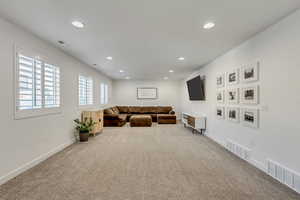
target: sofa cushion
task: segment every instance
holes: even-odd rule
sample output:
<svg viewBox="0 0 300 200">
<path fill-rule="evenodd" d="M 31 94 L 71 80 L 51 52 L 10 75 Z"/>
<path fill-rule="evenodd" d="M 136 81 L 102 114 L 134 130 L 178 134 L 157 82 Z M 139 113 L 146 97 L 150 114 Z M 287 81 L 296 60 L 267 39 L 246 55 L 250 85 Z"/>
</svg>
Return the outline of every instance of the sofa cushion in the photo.
<svg viewBox="0 0 300 200">
<path fill-rule="evenodd" d="M 117 106 L 118 109 L 120 113 L 129 113 L 129 107 L 127 106 Z"/>
<path fill-rule="evenodd" d="M 124 121 L 127 121 L 127 114 L 120 114 L 118 115 L 119 119 L 120 119 Z"/>
<path fill-rule="evenodd" d="M 119 115 L 117 114 L 105 114 L 104 117 L 104 119 L 116 120 L 119 119 Z"/>
<path fill-rule="evenodd" d="M 158 106 L 157 109 L 157 113 L 160 114 L 169 114 L 170 111 L 172 111 L 172 107 L 170 106 Z"/>
<path fill-rule="evenodd" d="M 113 110 L 111 109 L 113 108 L 109 108 L 104 110 L 104 114 L 115 114 Z"/>
<path fill-rule="evenodd" d="M 142 107 L 136 106 L 130 106 L 129 108 L 129 112 L 133 114 L 142 114 L 143 112 L 142 111 Z"/>
<path fill-rule="evenodd" d="M 113 109 L 114 114 L 119 114 L 120 113 L 118 108 L 116 107 L 112 107 L 112 111 Z"/>
<path fill-rule="evenodd" d="M 147 114 L 157 113 L 157 107 L 155 106 L 143 106 L 145 107 L 141 107 L 141 109 L 142 113 Z"/>
</svg>

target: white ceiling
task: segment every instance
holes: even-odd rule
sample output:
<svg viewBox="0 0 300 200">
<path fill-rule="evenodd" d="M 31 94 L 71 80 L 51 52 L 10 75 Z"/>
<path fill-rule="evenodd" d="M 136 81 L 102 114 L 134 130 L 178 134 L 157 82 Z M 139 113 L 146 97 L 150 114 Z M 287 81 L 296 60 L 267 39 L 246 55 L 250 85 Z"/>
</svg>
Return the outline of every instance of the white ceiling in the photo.
<svg viewBox="0 0 300 200">
<path fill-rule="evenodd" d="M 134 79 L 162 79 L 165 75 L 173 79 L 181 79 L 191 72 L 237 45 L 300 7 L 300 0 L 228 0 L 224 1 L 214 0 L 79 0 L 0 0 L 0 15 L 5 18 L 24 27 L 42 38 L 58 46 L 57 40 L 63 40 L 67 45 L 62 49 L 92 67 L 95 62 L 98 69 L 112 78 L 121 79 L 128 75 Z M 76 29 L 70 24 L 74 20 L 82 20 L 86 25 L 84 29 Z M 209 30 L 202 29 L 203 24 L 208 21 L 214 21 L 216 25 L 215 29 Z M 113 56 L 113 61 L 105 60 L 107 56 Z M 181 56 L 186 57 L 185 61 L 176 60 Z M 168 69 L 174 69 L 174 73 L 170 74 Z M 120 68 L 126 73 L 119 73 Z"/>
</svg>

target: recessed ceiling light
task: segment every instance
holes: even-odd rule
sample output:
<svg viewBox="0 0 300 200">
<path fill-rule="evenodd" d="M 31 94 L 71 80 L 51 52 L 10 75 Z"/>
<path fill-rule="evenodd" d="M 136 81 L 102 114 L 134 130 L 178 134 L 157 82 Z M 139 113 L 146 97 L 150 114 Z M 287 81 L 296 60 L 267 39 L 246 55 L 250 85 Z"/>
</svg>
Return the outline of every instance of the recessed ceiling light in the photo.
<svg viewBox="0 0 300 200">
<path fill-rule="evenodd" d="M 130 79 L 132 79 L 128 76 L 124 78 L 128 80 Z"/>
<path fill-rule="evenodd" d="M 84 28 L 84 26 L 85 26 L 83 22 L 77 21 L 73 21 L 72 24 L 74 27 L 79 28 Z"/>
<path fill-rule="evenodd" d="M 170 73 L 173 73 L 175 71 L 173 70 L 169 70 Z"/>
<path fill-rule="evenodd" d="M 168 80 L 168 77 L 164 77 L 164 80 Z"/>
<path fill-rule="evenodd" d="M 123 73 L 125 71 L 123 70 L 119 70 L 120 73 Z"/>
<path fill-rule="evenodd" d="M 111 60 L 114 59 L 110 56 L 106 57 L 107 60 Z"/>
<path fill-rule="evenodd" d="M 179 56 L 178 60 L 182 61 L 186 59 L 184 57 L 180 57 Z"/>
<path fill-rule="evenodd" d="M 210 29 L 214 27 L 215 27 L 215 23 L 211 22 L 208 22 L 204 24 L 203 27 L 205 29 Z"/>
</svg>

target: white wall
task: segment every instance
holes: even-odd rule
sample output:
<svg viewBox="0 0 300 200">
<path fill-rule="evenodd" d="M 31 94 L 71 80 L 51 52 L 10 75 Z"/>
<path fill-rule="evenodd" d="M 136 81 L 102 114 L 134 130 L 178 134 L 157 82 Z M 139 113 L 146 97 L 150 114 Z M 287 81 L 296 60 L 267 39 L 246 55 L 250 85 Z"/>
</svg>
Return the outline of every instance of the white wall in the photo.
<svg viewBox="0 0 300 200">
<path fill-rule="evenodd" d="M 293 170 L 300 172 L 300 160 L 298 155 L 300 144 L 300 123 L 299 119 L 300 107 L 300 33 L 300 9 L 298 11 L 237 47 L 202 68 L 193 75 L 200 74 L 206 76 L 206 82 L 207 100 L 204 102 L 193 102 L 189 101 L 186 87 L 184 80 L 181 84 L 182 101 L 182 110 L 188 112 L 197 112 L 195 113 L 206 115 L 208 119 L 208 129 L 207 134 L 215 140 L 224 145 L 226 140 L 230 139 L 252 150 L 251 156 L 252 162 L 262 168 L 266 168 L 266 159 L 272 159 Z M 216 119 L 215 115 L 216 99 L 216 78 L 217 74 L 226 72 L 254 61 L 260 61 L 260 67 L 260 103 L 257 107 L 261 109 L 260 114 L 260 125 L 259 129 L 254 129 L 243 127 L 242 125 Z"/>
<path fill-rule="evenodd" d="M 128 80 L 124 81 L 113 81 L 113 103 L 116 105 L 143 105 L 141 106 L 151 105 L 172 106 L 179 117 L 180 109 L 180 100 L 179 95 L 180 87 L 180 82 L 178 81 L 135 81 Z M 137 87 L 154 87 L 158 88 L 158 99 L 152 100 L 137 100 Z"/>
<path fill-rule="evenodd" d="M 89 109 L 100 109 L 100 94 L 99 87 L 100 81 L 107 82 L 111 89 L 111 80 L 100 73 L 75 59 L 65 54 L 60 50 L 39 39 L 31 34 L 10 23 L 0 19 L 0 59 L 1 63 L 0 72 L 0 89 L 1 93 L 0 106 L 1 111 L 0 116 L 1 129 L 0 134 L 0 183 L 2 183 L 15 175 L 19 172 L 33 165 L 42 159 L 49 153 L 57 151 L 73 142 L 74 134 L 74 125 L 72 120 L 79 117 L 80 111 L 78 104 L 78 74 L 87 75 L 94 77 L 94 87 L 95 89 L 94 98 L 95 105 Z M 40 117 L 18 120 L 14 120 L 14 89 L 13 85 L 14 69 L 14 45 L 27 49 L 38 52 L 48 57 L 61 67 L 61 84 L 62 110 L 61 114 L 49 115 Z"/>
</svg>

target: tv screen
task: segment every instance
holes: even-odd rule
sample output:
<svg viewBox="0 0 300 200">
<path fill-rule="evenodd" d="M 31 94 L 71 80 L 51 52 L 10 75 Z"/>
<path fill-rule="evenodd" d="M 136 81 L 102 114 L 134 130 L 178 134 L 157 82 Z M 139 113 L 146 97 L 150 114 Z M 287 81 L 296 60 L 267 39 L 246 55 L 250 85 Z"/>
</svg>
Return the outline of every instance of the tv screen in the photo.
<svg viewBox="0 0 300 200">
<path fill-rule="evenodd" d="M 190 100 L 194 101 L 201 100 L 205 100 L 204 85 L 204 80 L 201 79 L 200 75 L 188 81 L 187 82 L 187 86 Z"/>
</svg>

